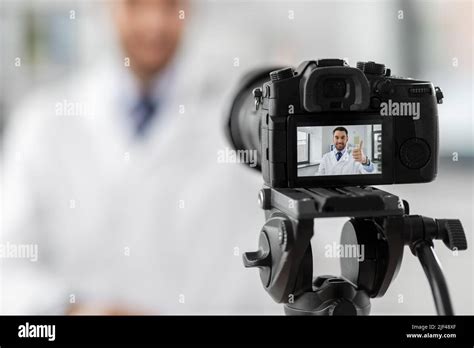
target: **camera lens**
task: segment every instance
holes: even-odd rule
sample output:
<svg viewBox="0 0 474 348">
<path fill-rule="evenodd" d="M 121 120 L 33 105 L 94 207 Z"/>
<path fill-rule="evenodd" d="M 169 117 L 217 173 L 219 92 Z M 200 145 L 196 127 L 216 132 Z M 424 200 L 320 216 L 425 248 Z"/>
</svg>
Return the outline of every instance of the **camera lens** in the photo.
<svg viewBox="0 0 474 348">
<path fill-rule="evenodd" d="M 323 93 L 324 97 L 331 98 L 343 98 L 346 94 L 346 81 L 343 79 L 331 78 L 324 81 L 323 86 Z"/>
</svg>

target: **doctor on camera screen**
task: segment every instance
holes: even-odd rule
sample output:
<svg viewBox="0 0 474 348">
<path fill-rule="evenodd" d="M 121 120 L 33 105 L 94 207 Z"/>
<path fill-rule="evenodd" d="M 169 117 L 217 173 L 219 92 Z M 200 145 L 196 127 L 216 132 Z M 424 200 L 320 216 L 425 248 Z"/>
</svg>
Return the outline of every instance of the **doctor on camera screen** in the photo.
<svg viewBox="0 0 474 348">
<path fill-rule="evenodd" d="M 298 176 L 344 175 L 374 174 L 379 172 L 370 159 L 369 153 L 372 151 L 370 141 L 372 134 L 372 130 L 370 125 L 362 125 L 358 126 L 316 127 L 298 127 Z"/>
</svg>

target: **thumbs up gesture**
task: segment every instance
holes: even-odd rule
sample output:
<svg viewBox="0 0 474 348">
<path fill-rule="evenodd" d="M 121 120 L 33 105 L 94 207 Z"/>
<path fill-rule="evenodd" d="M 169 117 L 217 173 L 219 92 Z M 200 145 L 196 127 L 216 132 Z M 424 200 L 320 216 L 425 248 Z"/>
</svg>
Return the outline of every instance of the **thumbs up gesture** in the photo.
<svg viewBox="0 0 474 348">
<path fill-rule="evenodd" d="M 359 144 L 356 144 L 356 146 L 352 152 L 353 159 L 356 161 L 362 163 L 360 164 L 364 164 L 367 162 L 367 158 L 363 152 L 362 148 L 363 146 L 363 141 L 361 140 Z"/>
</svg>

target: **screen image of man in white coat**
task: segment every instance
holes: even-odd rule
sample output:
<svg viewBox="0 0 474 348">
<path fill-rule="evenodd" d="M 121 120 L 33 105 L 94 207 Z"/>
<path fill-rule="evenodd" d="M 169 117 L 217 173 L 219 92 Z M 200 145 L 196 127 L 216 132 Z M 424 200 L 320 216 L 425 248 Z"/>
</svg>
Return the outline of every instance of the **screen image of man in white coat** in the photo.
<svg viewBox="0 0 474 348">
<path fill-rule="evenodd" d="M 348 131 L 345 127 L 336 127 L 333 131 L 333 143 L 334 147 L 332 151 L 325 153 L 321 161 L 316 175 L 343 175 L 366 174 L 372 173 L 374 171 L 374 167 L 368 156 L 366 156 L 363 150 L 363 141 L 361 140 L 352 151 L 352 153 L 349 153 L 347 145 L 349 140 Z"/>
</svg>

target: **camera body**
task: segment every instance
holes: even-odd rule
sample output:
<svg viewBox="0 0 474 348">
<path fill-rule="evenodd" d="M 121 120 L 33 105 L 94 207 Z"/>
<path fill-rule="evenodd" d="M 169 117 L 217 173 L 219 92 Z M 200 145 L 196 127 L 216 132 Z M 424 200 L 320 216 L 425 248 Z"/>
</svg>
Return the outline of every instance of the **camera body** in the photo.
<svg viewBox="0 0 474 348">
<path fill-rule="evenodd" d="M 438 142 L 438 121 L 437 104 L 442 103 L 442 91 L 429 82 L 392 76 L 384 65 L 371 62 L 358 62 L 356 68 L 348 66 L 342 59 L 323 59 L 301 63 L 295 71 L 292 67 L 270 72 L 270 81 L 264 83 L 262 88 L 254 88 L 253 93 L 255 104 L 254 116 L 259 118 L 260 163 L 264 181 L 269 186 L 278 188 L 367 185 L 428 182 L 435 179 L 437 172 Z"/>
</svg>

